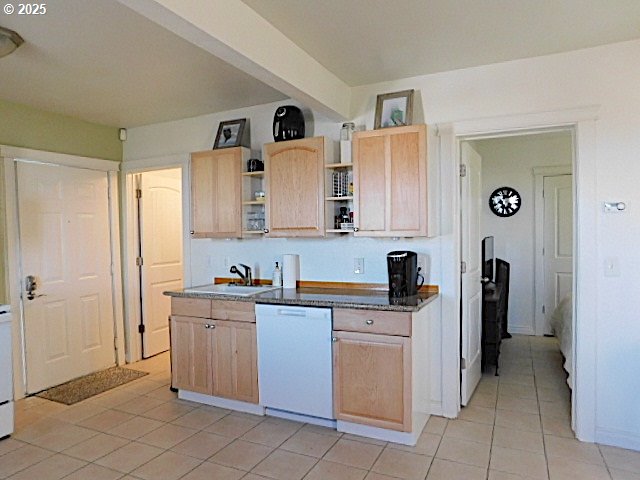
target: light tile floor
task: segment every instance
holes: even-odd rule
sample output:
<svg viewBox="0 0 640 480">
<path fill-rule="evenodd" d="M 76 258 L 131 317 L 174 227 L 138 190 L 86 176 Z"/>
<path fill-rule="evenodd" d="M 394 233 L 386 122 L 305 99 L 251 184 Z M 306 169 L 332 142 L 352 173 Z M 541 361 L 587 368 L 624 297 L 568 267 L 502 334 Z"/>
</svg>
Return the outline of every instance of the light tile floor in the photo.
<svg viewBox="0 0 640 480">
<path fill-rule="evenodd" d="M 164 354 L 133 366 L 151 374 L 124 386 L 72 406 L 66 406 L 34 397 L 17 402 L 17 432 L 9 439 L 0 441 L 0 478 L 49 480 L 66 479 L 113 480 L 117 479 L 250 480 L 337 480 L 444 479 L 448 480 L 591 479 L 640 480 L 640 452 L 576 442 L 569 425 L 569 393 L 561 366 L 561 357 L 554 339 L 516 336 L 503 342 L 500 377 L 485 374 L 471 402 L 455 421 L 432 416 L 416 447 L 408 447 L 346 435 L 311 425 L 238 413 L 178 400 L 169 389 L 168 355 Z"/>
</svg>

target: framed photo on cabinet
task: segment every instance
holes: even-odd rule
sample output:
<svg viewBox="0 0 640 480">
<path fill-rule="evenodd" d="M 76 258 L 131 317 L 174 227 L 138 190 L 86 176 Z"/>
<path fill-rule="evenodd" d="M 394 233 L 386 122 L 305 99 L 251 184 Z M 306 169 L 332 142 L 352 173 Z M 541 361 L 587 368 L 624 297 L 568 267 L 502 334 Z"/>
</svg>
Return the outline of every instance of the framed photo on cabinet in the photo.
<svg viewBox="0 0 640 480">
<path fill-rule="evenodd" d="M 375 112 L 374 129 L 386 128 L 390 127 L 412 125 L 414 89 L 378 95 Z"/>
<path fill-rule="evenodd" d="M 217 149 L 241 146 L 245 146 L 245 128 L 247 121 L 246 119 L 233 120 L 220 122 L 217 132 L 213 147 L 213 149 Z"/>
</svg>

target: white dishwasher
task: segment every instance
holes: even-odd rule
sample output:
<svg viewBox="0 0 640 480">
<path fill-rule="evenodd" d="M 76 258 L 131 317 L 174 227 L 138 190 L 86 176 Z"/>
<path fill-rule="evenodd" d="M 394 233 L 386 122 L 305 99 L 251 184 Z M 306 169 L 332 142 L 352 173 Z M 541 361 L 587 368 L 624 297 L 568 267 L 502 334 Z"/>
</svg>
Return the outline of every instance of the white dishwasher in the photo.
<svg viewBox="0 0 640 480">
<path fill-rule="evenodd" d="M 266 409 L 267 414 L 325 425 L 331 424 L 333 420 L 332 347 L 332 326 L 331 309 L 278 305 L 256 304 L 259 392 L 260 402 Z"/>
</svg>

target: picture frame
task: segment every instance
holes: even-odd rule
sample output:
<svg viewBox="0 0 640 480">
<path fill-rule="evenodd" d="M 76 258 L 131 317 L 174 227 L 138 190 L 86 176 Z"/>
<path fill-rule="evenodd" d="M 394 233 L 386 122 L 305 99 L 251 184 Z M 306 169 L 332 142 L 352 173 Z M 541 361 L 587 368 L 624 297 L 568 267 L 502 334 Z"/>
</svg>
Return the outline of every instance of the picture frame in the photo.
<svg viewBox="0 0 640 480">
<path fill-rule="evenodd" d="M 244 138 L 244 131 L 246 123 L 246 119 L 237 119 L 235 120 L 224 121 L 220 122 L 214 142 L 213 149 L 220 149 L 241 146 Z"/>
<path fill-rule="evenodd" d="M 378 95 L 376 105 L 374 125 L 374 129 L 386 128 L 400 126 L 411 125 L 413 118 L 413 105 L 414 89 Z"/>
</svg>

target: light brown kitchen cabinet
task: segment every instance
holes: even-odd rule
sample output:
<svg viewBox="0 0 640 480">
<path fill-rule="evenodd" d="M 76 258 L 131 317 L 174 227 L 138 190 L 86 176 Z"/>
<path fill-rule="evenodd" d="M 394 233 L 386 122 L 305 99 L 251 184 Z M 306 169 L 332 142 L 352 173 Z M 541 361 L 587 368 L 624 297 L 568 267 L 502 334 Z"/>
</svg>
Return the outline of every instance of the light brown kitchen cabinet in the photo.
<svg viewBox="0 0 640 480">
<path fill-rule="evenodd" d="M 258 404 L 257 345 L 254 308 L 254 303 L 173 297 L 172 302 L 171 336 L 172 386 L 179 389 Z"/>
<path fill-rule="evenodd" d="M 334 332 L 335 343 L 334 352 L 334 403 L 336 418 L 357 423 L 363 423 L 377 427 L 403 431 L 411 431 L 411 369 L 410 340 L 405 337 L 348 332 Z"/>
<path fill-rule="evenodd" d="M 191 231 L 194 238 L 216 237 L 231 238 L 238 238 L 242 236 L 242 174 L 243 166 L 249 157 L 249 150 L 243 147 L 228 148 L 191 153 Z"/>
<path fill-rule="evenodd" d="M 333 353 L 334 393 L 334 406 L 336 419 L 376 427 L 407 432 L 412 430 L 412 367 L 411 338 L 401 335 L 410 333 L 411 314 L 404 314 L 334 309 L 334 344 Z M 389 332 L 398 334 L 383 334 L 379 332 Z"/>
<path fill-rule="evenodd" d="M 256 328 L 254 323 L 236 322 L 215 320 L 213 335 L 214 354 L 213 355 L 214 395 L 258 404 L 257 355 Z"/>
<path fill-rule="evenodd" d="M 172 375 L 172 387 L 200 393 L 209 394 L 213 392 L 212 356 L 213 351 L 209 325 L 211 321 L 205 318 L 195 317 L 188 317 L 177 315 L 172 315 L 171 322 L 171 353 Z"/>
<path fill-rule="evenodd" d="M 267 144 L 263 148 L 263 157 L 265 161 L 265 180 L 267 193 L 266 212 L 266 235 L 272 237 L 319 237 L 325 235 L 324 174 L 324 165 L 332 151 L 325 137 L 315 137 Z"/>
<path fill-rule="evenodd" d="M 355 132 L 352 146 L 353 152 L 354 202 L 356 236 L 404 237 L 427 236 L 427 184 L 426 125 L 413 125 L 368 131 Z"/>
</svg>

